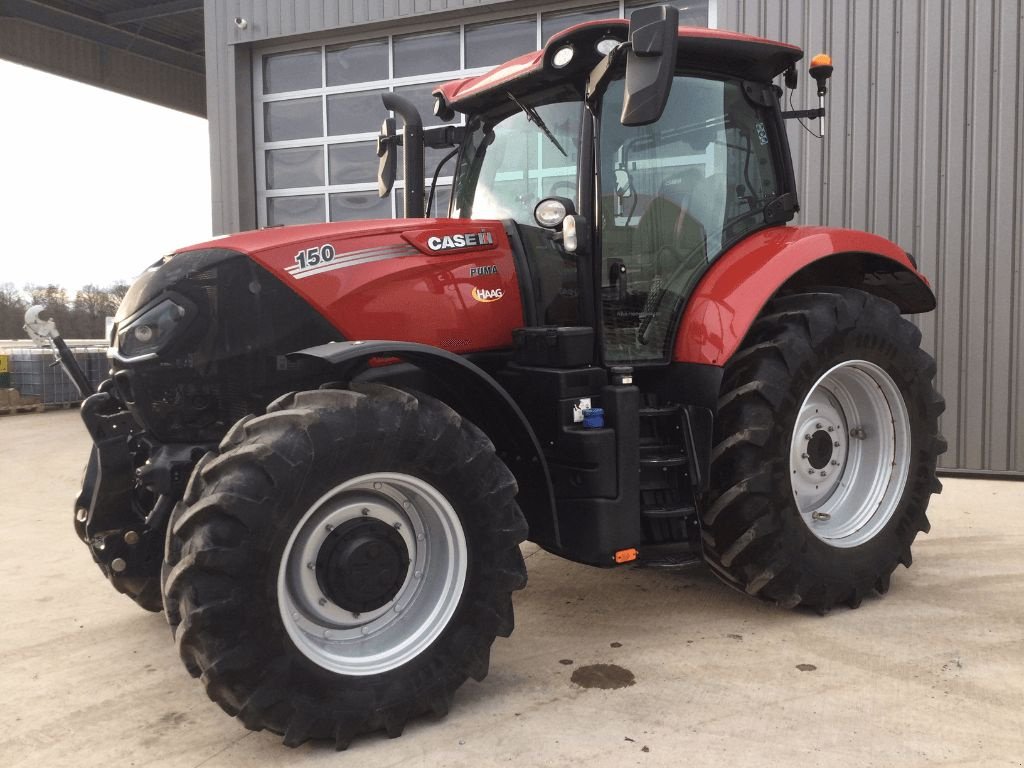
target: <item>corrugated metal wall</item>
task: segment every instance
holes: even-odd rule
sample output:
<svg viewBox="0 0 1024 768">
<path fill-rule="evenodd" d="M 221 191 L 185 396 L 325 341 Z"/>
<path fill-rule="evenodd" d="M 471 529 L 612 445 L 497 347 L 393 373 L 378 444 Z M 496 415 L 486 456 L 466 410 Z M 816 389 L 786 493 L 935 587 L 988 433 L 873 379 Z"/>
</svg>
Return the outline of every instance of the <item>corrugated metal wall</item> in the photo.
<svg viewBox="0 0 1024 768">
<path fill-rule="evenodd" d="M 718 26 L 796 43 L 811 53 L 827 49 L 834 57 L 837 70 L 831 86 L 829 136 L 824 142 L 810 138 L 796 123 L 791 126 L 803 207 L 799 221 L 865 229 L 890 237 L 916 255 L 938 290 L 940 311 L 918 318 L 927 344 L 939 363 L 939 385 L 949 403 L 942 425 L 951 447 L 942 460 L 944 467 L 1024 474 L 1024 124 L 1019 111 L 1024 102 L 1024 0 L 718 0 Z M 214 185 L 214 218 L 221 232 L 253 226 L 254 196 L 248 46 L 239 44 L 328 30 L 351 35 L 352 25 L 411 24 L 421 15 L 456 11 L 482 13 L 502 0 L 238 0 L 230 3 L 206 0 L 208 93 Z M 812 106 L 813 91 L 803 75 L 796 106 Z M 236 15 L 248 19 L 248 28 L 239 31 L 232 22 Z M 537 5 L 533 0 L 519 0 L 517 9 Z"/>
<path fill-rule="evenodd" d="M 942 426 L 951 446 L 941 463 L 948 468 L 1024 473 L 1024 121 L 1020 115 L 1024 99 L 1024 4 L 1019 0 L 770 0 L 719 0 L 719 26 L 799 44 L 810 55 L 821 50 L 831 53 L 836 67 L 829 98 L 829 137 L 823 142 L 810 137 L 797 124 L 791 124 L 803 209 L 799 221 L 866 229 L 887 236 L 915 254 L 937 288 L 939 311 L 918 318 L 927 345 L 938 360 L 940 386 L 948 403 Z M 797 106 L 811 106 L 812 92 L 804 68 Z"/>
</svg>

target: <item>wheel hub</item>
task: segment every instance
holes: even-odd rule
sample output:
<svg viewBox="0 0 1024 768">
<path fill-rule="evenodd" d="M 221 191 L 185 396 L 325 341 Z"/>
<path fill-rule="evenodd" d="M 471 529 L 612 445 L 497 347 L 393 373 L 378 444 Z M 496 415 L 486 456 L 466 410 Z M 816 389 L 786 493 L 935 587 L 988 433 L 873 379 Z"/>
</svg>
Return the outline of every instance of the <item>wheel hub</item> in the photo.
<svg viewBox="0 0 1024 768">
<path fill-rule="evenodd" d="M 380 520 L 367 517 L 362 517 L 348 521 L 333 531 L 321 546 L 316 565 L 316 576 L 322 590 L 329 599 L 344 610 L 359 614 L 379 608 L 391 601 L 399 591 L 406 578 L 410 561 L 408 547 L 396 529 Z"/>
<path fill-rule="evenodd" d="M 467 575 L 468 553 L 462 525 L 451 503 L 433 486 L 414 476 L 391 472 L 381 472 L 358 476 L 338 484 L 315 502 L 295 527 L 284 549 L 277 584 L 278 604 L 285 629 L 297 648 L 317 665 L 344 675 L 373 675 L 398 667 L 420 653 L 439 636 L 458 606 Z"/>
<path fill-rule="evenodd" d="M 828 389 L 818 386 L 808 396 L 798 415 L 791 452 L 791 480 L 795 497 L 799 505 L 817 505 L 828 499 L 835 491 L 842 478 L 848 450 L 847 425 L 840 405 Z"/>
<path fill-rule="evenodd" d="M 874 363 L 863 360 L 849 360 L 835 366 L 819 378 L 807 395 L 797 415 L 790 447 L 790 477 L 794 500 L 803 521 L 817 538 L 834 547 L 845 548 L 858 546 L 870 540 L 881 531 L 892 517 L 901 498 L 909 471 L 910 439 L 909 416 L 900 389 L 886 371 Z"/>
</svg>

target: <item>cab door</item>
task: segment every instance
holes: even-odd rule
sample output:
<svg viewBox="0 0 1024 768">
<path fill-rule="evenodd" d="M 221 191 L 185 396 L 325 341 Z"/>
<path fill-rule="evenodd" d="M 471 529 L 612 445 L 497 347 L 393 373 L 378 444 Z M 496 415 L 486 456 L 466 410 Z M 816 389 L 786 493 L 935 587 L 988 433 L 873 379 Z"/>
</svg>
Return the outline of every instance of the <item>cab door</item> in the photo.
<svg viewBox="0 0 1024 768">
<path fill-rule="evenodd" d="M 779 165 L 772 151 L 771 112 L 748 101 L 741 81 L 693 74 L 676 74 L 665 111 L 656 123 L 638 127 L 623 126 L 618 119 L 622 108 L 623 80 L 612 81 L 601 106 L 598 188 L 603 354 L 605 363 L 668 362 L 683 305 L 710 264 L 735 241 L 765 225 L 764 209 L 781 195 Z"/>
</svg>

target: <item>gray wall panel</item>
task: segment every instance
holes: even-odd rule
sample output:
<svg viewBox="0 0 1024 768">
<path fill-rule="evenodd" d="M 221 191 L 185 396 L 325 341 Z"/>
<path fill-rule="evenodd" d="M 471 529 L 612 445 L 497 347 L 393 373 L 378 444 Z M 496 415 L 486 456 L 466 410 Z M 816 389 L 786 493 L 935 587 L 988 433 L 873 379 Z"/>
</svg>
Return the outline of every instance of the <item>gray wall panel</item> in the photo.
<svg viewBox="0 0 1024 768">
<path fill-rule="evenodd" d="M 928 349 L 937 357 L 939 384 L 949 404 L 941 427 L 951 443 L 944 467 L 1024 474 L 1024 135 L 1020 106 L 1024 101 L 1024 10 L 1021 0 L 987 0 L 965 3 L 954 0 L 719 0 L 719 26 L 797 43 L 810 54 L 827 49 L 836 65 L 829 100 L 829 134 L 824 142 L 810 137 L 796 123 L 790 126 L 803 209 L 798 221 L 867 229 L 889 237 L 913 252 L 935 284 L 940 306 L 938 312 L 916 318 Z M 796 106 L 811 105 L 813 93 L 804 69 Z"/>
</svg>

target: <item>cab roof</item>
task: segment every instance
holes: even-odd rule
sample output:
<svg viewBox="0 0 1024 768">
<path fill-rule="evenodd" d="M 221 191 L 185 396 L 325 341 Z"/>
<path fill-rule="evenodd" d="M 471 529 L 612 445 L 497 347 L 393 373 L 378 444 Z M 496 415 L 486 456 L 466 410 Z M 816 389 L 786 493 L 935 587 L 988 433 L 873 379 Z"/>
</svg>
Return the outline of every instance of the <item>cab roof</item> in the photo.
<svg viewBox="0 0 1024 768">
<path fill-rule="evenodd" d="M 441 94 L 446 104 L 456 111 L 469 112 L 479 109 L 492 101 L 497 92 L 502 99 L 508 90 L 518 95 L 574 79 L 582 85 L 582 76 L 603 58 L 596 50 L 597 44 L 606 38 L 620 42 L 627 40 L 629 24 L 627 19 L 614 18 L 581 23 L 555 34 L 541 50 L 522 55 L 483 74 L 445 83 L 434 89 L 434 94 Z M 693 27 L 680 27 L 677 59 L 680 67 L 763 82 L 769 81 L 802 58 L 804 53 L 799 47 L 730 31 Z M 551 61 L 553 53 L 570 44 L 577 53 L 568 66 L 556 68 Z"/>
</svg>

